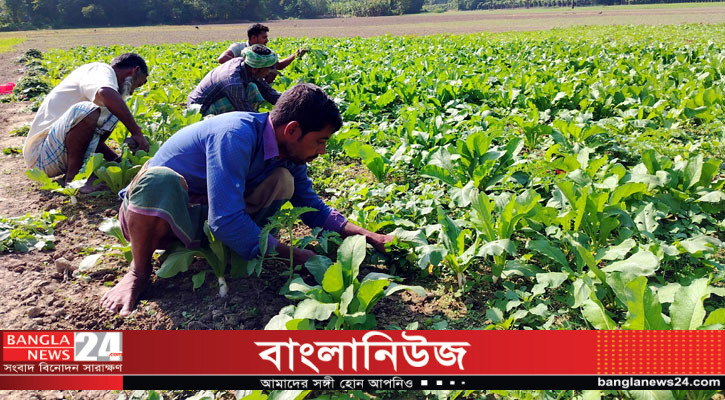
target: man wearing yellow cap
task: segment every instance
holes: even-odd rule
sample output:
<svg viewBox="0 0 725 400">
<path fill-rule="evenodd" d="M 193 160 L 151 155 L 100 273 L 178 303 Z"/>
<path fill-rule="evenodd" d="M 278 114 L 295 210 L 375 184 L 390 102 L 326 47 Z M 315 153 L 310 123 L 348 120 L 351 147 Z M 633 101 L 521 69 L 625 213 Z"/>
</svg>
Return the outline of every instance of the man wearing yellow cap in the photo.
<svg viewBox="0 0 725 400">
<path fill-rule="evenodd" d="M 215 115 L 233 111 L 240 111 L 255 112 L 265 100 L 274 105 L 280 94 L 267 83 L 264 78 L 278 61 L 277 55 L 265 46 L 257 44 L 244 49 L 241 56 L 223 64 L 209 72 L 188 96 L 187 107 L 192 108 L 198 107 L 203 115 Z"/>
</svg>

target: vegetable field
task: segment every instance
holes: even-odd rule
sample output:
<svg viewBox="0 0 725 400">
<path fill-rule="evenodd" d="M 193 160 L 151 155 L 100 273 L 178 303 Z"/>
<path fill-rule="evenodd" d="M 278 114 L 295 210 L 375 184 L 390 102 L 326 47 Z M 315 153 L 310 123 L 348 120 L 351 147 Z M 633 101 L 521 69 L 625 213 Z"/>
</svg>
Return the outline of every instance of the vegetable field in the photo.
<svg viewBox="0 0 725 400">
<path fill-rule="evenodd" d="M 304 45 L 313 49 L 303 59 L 295 61 L 274 84 L 279 92 L 301 80 L 321 85 L 338 103 L 346 125 L 328 143 L 328 153 L 308 166 L 315 188 L 328 202 L 364 228 L 396 235 L 388 254 L 376 253 L 357 236 L 342 241 L 336 234 L 303 228 L 296 220 L 305 210 L 285 206 L 266 229 L 279 229 L 281 240 L 319 252 L 302 270 L 272 259 L 242 262 L 207 231 L 210 245 L 199 251 L 179 250 L 158 260 L 155 280 L 132 315 L 124 319 L 101 311 L 100 296 L 124 274 L 131 255 L 115 219 L 119 203 L 115 194 L 78 195 L 79 184 L 64 188 L 42 176 L 30 174 L 39 184 L 28 190 L 18 184 L 11 203 L 3 197 L 2 209 L 22 209 L 24 216 L 0 216 L 0 288 L 8 304 L 0 313 L 5 328 L 20 329 L 678 329 L 725 329 L 725 197 L 723 167 L 725 148 L 725 25 L 593 26 L 524 33 L 355 38 L 274 39 L 269 46 L 283 56 Z M 228 43 L 93 47 L 49 51 L 31 65 L 35 74 L 26 94 L 42 84 L 55 85 L 74 68 L 91 61 L 106 61 L 127 50 L 144 56 L 152 71 L 148 81 L 128 102 L 137 121 L 152 143 L 151 153 L 179 129 L 200 120 L 201 115 L 185 111 L 186 96 L 216 62 Z M 710 398 L 716 392 L 654 391 L 495 391 L 471 393 L 424 393 L 439 398 L 498 396 L 512 398 Z M 132 154 L 121 144 L 128 134 L 120 123 L 111 138 L 124 157 L 118 164 L 94 158 L 80 178 L 94 172 L 114 190 L 124 187 L 151 154 Z M 240 398 L 249 393 L 199 393 L 194 398 Z M 128 394 L 127 398 L 160 398 L 154 391 Z M 364 393 L 347 393 L 332 398 L 370 398 Z M 400 398 L 404 394 L 380 392 L 379 398 Z M 19 156 L 8 150 L 5 161 Z"/>
<path fill-rule="evenodd" d="M 328 144 L 328 154 L 309 166 L 316 189 L 329 203 L 366 229 L 393 233 L 396 238 L 387 255 L 366 251 L 364 241 L 297 229 L 288 221 L 296 210 L 284 209 L 277 220 L 285 239 L 298 246 L 312 246 L 323 255 L 308 263 L 307 270 L 284 270 L 285 282 L 277 288 L 285 305 L 266 325 L 272 329 L 406 328 L 375 317 L 377 301 L 404 288 L 412 296 L 446 296 L 465 306 L 458 318 L 413 318 L 407 328 L 544 329 L 722 329 L 725 324 L 725 269 L 722 247 L 725 212 L 722 165 L 725 148 L 725 25 L 684 25 L 655 27 L 586 27 L 542 32 L 411 37 L 279 39 L 269 43 L 282 56 L 305 44 L 313 50 L 274 83 L 279 92 L 301 80 L 321 85 L 338 102 L 346 124 Z M 85 47 L 46 53 L 42 63 L 52 86 L 77 66 L 132 50 L 146 58 L 151 70 L 149 82 L 130 99 L 130 107 L 143 131 L 157 144 L 202 116 L 185 111 L 186 96 L 214 64 L 228 42 L 137 47 Z M 125 152 L 122 164 L 93 165 L 110 187 L 123 187 L 146 157 Z M 211 266 L 185 273 L 193 254 L 182 254 L 186 266 L 160 268 L 162 277 L 177 275 L 197 287 L 218 285 L 204 278 Z M 228 279 L 254 279 L 267 265 L 257 260 L 225 272 Z M 224 268 L 224 249 L 211 247 L 213 274 Z M 107 253 L 123 255 L 128 244 L 108 238 Z M 85 260 L 87 269 L 103 263 L 109 254 L 94 252 Z M 111 137 L 120 144 L 127 134 L 121 124 Z M 102 229 L 113 236 L 113 221 L 107 221 Z M 79 202 L 97 201 L 90 196 Z"/>
</svg>

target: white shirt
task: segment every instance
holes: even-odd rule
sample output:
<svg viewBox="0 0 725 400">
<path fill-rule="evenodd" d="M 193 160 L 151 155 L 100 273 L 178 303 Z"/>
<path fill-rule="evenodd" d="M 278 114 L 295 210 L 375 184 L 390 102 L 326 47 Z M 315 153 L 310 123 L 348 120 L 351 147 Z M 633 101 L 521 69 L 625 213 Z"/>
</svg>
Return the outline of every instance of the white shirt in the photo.
<svg viewBox="0 0 725 400">
<path fill-rule="evenodd" d="M 233 53 L 234 57 L 239 57 L 244 49 L 250 45 L 246 42 L 238 42 L 230 45 L 228 49 L 230 51 Z"/>
<path fill-rule="evenodd" d="M 37 134 L 46 130 L 68 110 L 75 104 L 84 101 L 94 102 L 97 91 L 104 87 L 119 90 L 117 78 L 114 70 L 110 65 L 99 62 L 82 65 L 72 72 L 57 85 L 44 99 L 31 125 L 28 135 L 28 139 Z M 103 106 L 101 110 L 102 115 L 109 111 Z M 99 117 L 99 121 L 104 120 Z"/>
</svg>

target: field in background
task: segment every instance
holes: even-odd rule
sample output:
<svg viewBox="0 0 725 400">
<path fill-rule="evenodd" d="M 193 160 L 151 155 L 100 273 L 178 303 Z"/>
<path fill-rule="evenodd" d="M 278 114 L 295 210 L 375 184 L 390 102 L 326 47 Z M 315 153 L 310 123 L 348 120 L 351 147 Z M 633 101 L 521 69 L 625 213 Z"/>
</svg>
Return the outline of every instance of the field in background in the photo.
<svg viewBox="0 0 725 400">
<path fill-rule="evenodd" d="M 422 35 L 442 33 L 461 33 L 541 30 L 583 25 L 606 25 L 649 24 L 653 25 L 695 23 L 725 23 L 725 3 L 686 3 L 662 5 L 565 8 L 552 8 L 453 12 L 382 17 L 369 17 L 266 21 L 271 30 L 271 37 L 367 37 L 387 34 L 396 35 Z M 54 48 L 68 48 L 80 45 L 99 45 L 106 46 L 115 44 L 132 45 L 214 41 L 237 40 L 244 36 L 248 22 L 236 24 L 162 26 L 115 28 L 49 30 L 0 33 L 0 38 L 21 37 L 27 40 L 23 48 L 37 48 L 43 50 Z"/>
<path fill-rule="evenodd" d="M 8 38 L 0 38 L 0 53 L 3 53 L 11 51 L 19 44 L 25 41 L 25 39 L 23 38 L 10 37 Z"/>
</svg>

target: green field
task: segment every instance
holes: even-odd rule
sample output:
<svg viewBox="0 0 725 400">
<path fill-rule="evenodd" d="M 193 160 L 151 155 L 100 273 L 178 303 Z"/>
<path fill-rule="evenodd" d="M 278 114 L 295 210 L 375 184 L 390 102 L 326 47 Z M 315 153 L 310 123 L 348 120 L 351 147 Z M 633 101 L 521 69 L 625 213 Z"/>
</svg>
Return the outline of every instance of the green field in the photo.
<svg viewBox="0 0 725 400">
<path fill-rule="evenodd" d="M 8 38 L 0 38 L 0 53 L 3 53 L 11 51 L 18 45 L 24 42 L 26 40 L 23 38 L 17 38 L 12 37 Z"/>
<path fill-rule="evenodd" d="M 352 238 L 341 243 L 333 236 L 292 239 L 293 244 L 314 246 L 323 256 L 309 266 L 314 280 L 290 269 L 290 278 L 280 290 L 289 303 L 268 325 L 280 329 L 342 329 L 407 328 L 378 324 L 375 303 L 405 285 L 465 302 L 465 311 L 456 317 L 421 324 L 424 329 L 569 329 L 684 330 L 725 328 L 725 270 L 722 241 L 725 237 L 725 178 L 722 164 L 725 152 L 725 24 L 574 27 L 538 32 L 359 38 L 280 38 L 269 45 L 283 56 L 306 44 L 311 52 L 290 66 L 274 84 L 280 92 L 302 80 L 322 86 L 338 102 L 346 125 L 328 143 L 328 153 L 308 167 L 317 191 L 352 221 L 368 229 L 396 235 L 390 255 L 365 250 L 364 240 Z M 185 108 L 187 94 L 216 63 L 216 58 L 230 42 L 172 45 L 81 47 L 46 52 L 43 62 L 51 86 L 82 63 L 109 59 L 131 49 L 144 57 L 150 66 L 149 82 L 128 101 L 141 129 L 159 145 L 181 128 L 202 119 Z M 586 393 L 587 398 L 654 398 L 650 391 L 599 391 Z M 160 276 L 179 272 L 197 286 L 216 283 L 168 265 Z M 495 392 L 499 396 L 515 398 L 554 398 L 553 393 Z M 267 264 L 227 269 L 225 276 L 252 275 Z M 124 171 L 145 160 L 124 153 Z M 122 187 L 131 178 L 121 173 L 106 183 Z M 658 398 L 690 398 L 686 392 L 662 392 Z M 121 124 L 111 137 L 119 144 L 127 134 Z M 356 276 L 361 262 L 370 275 Z"/>
<path fill-rule="evenodd" d="M 486 304 L 479 305 L 486 318 L 479 328 L 653 329 L 688 329 L 723 326 L 723 267 L 719 262 L 724 215 L 721 166 L 723 154 L 723 64 L 725 26 L 687 26 L 566 29 L 537 33 L 483 34 L 451 37 L 388 37 L 368 39 L 280 39 L 271 44 L 283 54 L 305 43 L 314 50 L 275 84 L 280 91 L 300 80 L 319 84 L 338 100 L 347 124 L 329 144 L 330 154 L 310 167 L 319 190 L 339 209 L 365 228 L 396 233 L 400 239 L 397 257 L 375 261 L 413 281 L 432 273 L 432 288 L 442 284 L 465 295 L 490 291 Z M 227 44 L 146 46 L 136 49 L 152 67 L 148 86 L 131 100 L 131 108 L 144 131 L 159 143 L 200 116 L 185 112 L 185 96 L 214 64 L 214 58 Z M 109 47 L 49 52 L 44 63 L 55 83 L 66 73 L 89 60 L 106 60 L 129 48 Z M 370 172 L 362 176 L 350 172 L 359 161 Z M 697 302 L 697 308 L 684 310 L 677 299 Z M 125 133 L 122 127 L 114 135 L 120 141 Z"/>
</svg>

